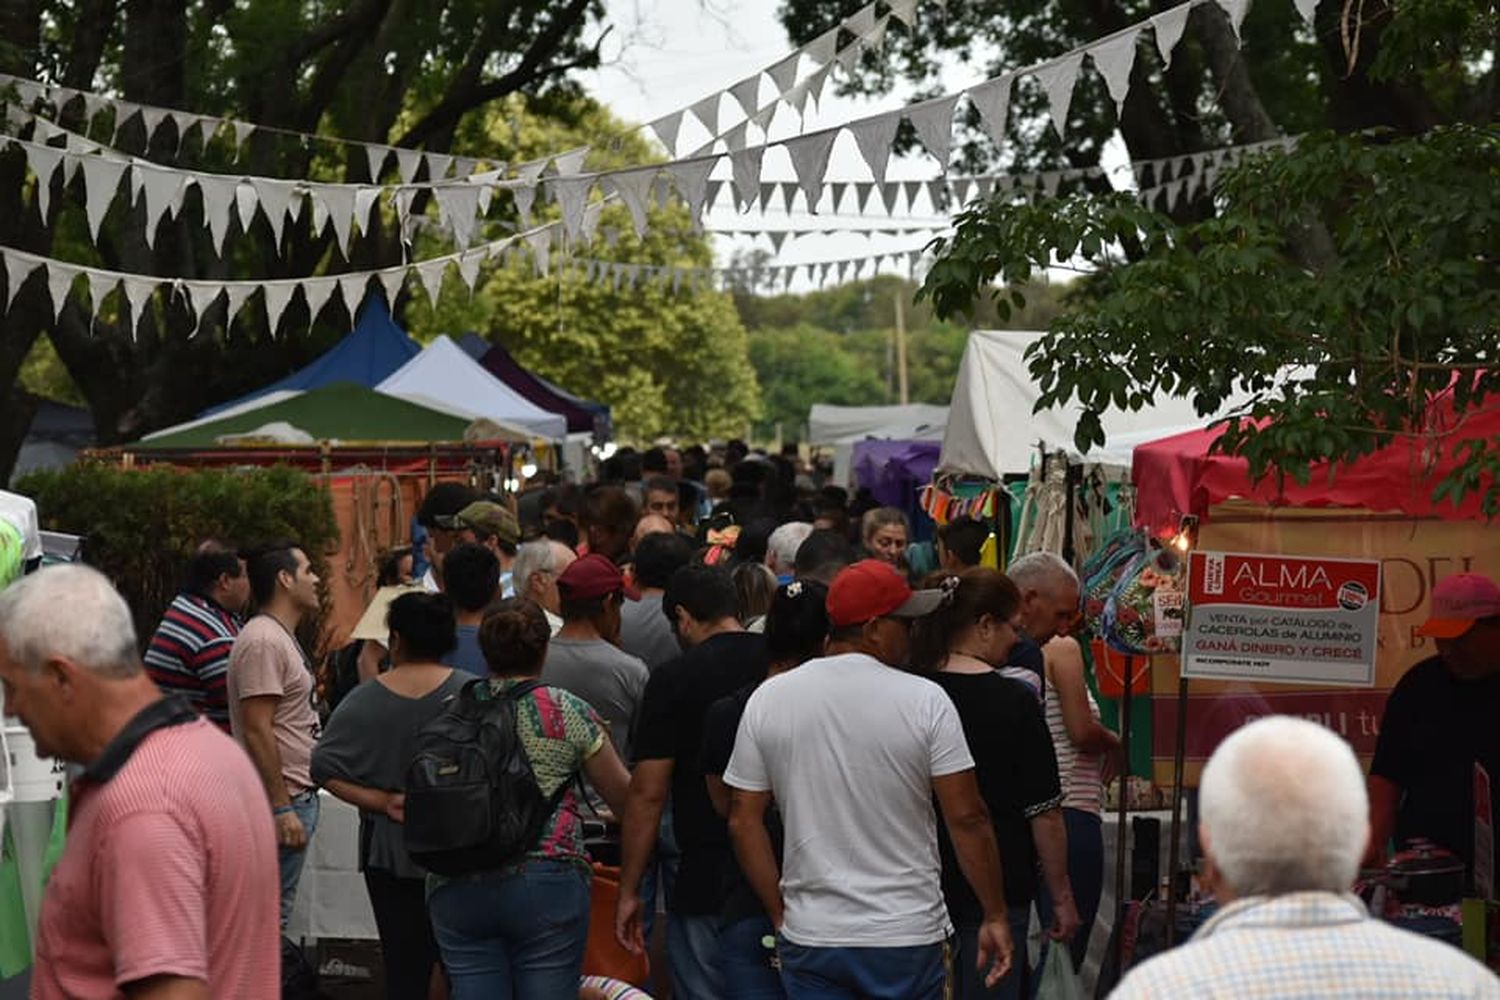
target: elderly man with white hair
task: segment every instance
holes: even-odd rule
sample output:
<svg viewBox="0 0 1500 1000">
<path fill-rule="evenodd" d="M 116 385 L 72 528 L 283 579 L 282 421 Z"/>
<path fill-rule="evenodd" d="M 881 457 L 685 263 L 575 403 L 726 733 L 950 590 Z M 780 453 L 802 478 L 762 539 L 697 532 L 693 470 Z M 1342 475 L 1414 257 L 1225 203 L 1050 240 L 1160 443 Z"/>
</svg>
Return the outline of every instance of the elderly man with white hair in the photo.
<svg viewBox="0 0 1500 1000">
<path fill-rule="evenodd" d="M 280 994 L 279 885 L 275 834 L 265 789 L 244 750 L 180 696 L 164 696 L 141 664 L 129 607 L 102 574 L 80 564 L 40 570 L 0 592 L 0 674 L 7 714 L 21 718 L 41 754 L 84 767 L 73 789 L 66 846 L 49 880 L 40 913 L 32 998 L 127 996 L 137 998 L 271 997 Z"/>
<path fill-rule="evenodd" d="M 1002 674 L 1026 684 L 1042 703 L 1045 695 L 1045 661 L 1042 649 L 1054 636 L 1067 634 L 1078 614 L 1080 599 L 1079 581 L 1073 568 L 1059 556 L 1050 552 L 1036 552 L 1017 558 L 1006 570 L 1006 574 L 1015 584 L 1021 595 L 1018 617 L 1021 635 L 1012 647 Z"/>
<path fill-rule="evenodd" d="M 779 585 L 790 582 L 795 574 L 795 565 L 797 553 L 803 543 L 814 530 L 813 525 L 808 522 L 792 521 L 778 526 L 770 535 L 767 542 L 767 549 L 764 561 L 766 566 L 777 576 Z"/>
<path fill-rule="evenodd" d="M 1480 998 L 1500 998 L 1500 979 L 1455 947 L 1392 927 L 1371 917 L 1361 900 L 1349 893 L 1370 835 L 1364 777 L 1350 746 L 1326 727 L 1293 717 L 1269 717 L 1249 724 L 1223 741 L 1203 770 L 1200 789 L 1201 827 L 1208 882 L 1222 908 L 1184 945 L 1137 966 L 1111 996 L 1116 1000 L 1139 998 L 1223 998 L 1229 1000 Z"/>
<path fill-rule="evenodd" d="M 573 550 L 555 540 L 542 539 L 521 544 L 512 565 L 513 580 L 516 596 L 530 598 L 541 606 L 554 637 L 564 623 L 560 614 L 561 599 L 557 584 L 558 577 L 577 557 Z"/>
</svg>

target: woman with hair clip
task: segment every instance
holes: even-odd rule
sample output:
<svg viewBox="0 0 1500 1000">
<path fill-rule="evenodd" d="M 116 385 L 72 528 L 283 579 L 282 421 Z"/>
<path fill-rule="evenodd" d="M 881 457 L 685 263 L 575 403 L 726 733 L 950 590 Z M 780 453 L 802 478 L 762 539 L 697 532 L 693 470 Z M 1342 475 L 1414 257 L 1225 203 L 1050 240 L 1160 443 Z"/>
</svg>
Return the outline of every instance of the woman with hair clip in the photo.
<svg viewBox="0 0 1500 1000">
<path fill-rule="evenodd" d="M 996 569 L 972 568 L 959 574 L 939 573 L 929 576 L 924 585 L 945 591 L 943 606 L 913 626 L 913 667 L 943 687 L 958 711 L 999 847 L 1013 939 L 1018 943 L 1018 958 L 1009 974 L 993 988 L 986 988 L 976 969 L 976 937 L 983 914 L 961 871 L 946 829 L 939 827 L 942 884 L 946 904 L 959 936 L 955 997 L 959 1000 L 1029 997 L 1028 970 L 1019 946 L 1026 938 L 1032 902 L 1036 894 L 1038 859 L 1056 908 L 1050 938 L 1068 940 L 1079 925 L 1068 882 L 1062 800 L 1052 742 L 1037 700 L 1027 687 L 997 671 L 1017 638 L 1016 620 L 1021 598 L 1014 584 Z"/>
<path fill-rule="evenodd" d="M 725 1000 L 782 1000 L 785 996 L 774 960 L 774 930 L 762 904 L 736 865 L 733 870 L 733 882 L 720 915 L 720 954 Z M 827 587 L 811 580 L 796 580 L 777 589 L 765 619 L 765 640 L 770 659 L 768 679 L 822 655 L 829 625 L 826 609 Z M 752 684 L 714 703 L 705 719 L 702 763 L 710 799 L 719 815 L 728 817 L 730 793 L 722 778 L 731 756 L 741 716 L 758 684 Z M 767 824 L 775 851 L 780 854 L 782 834 L 779 816 L 774 808 L 767 812 Z"/>
</svg>

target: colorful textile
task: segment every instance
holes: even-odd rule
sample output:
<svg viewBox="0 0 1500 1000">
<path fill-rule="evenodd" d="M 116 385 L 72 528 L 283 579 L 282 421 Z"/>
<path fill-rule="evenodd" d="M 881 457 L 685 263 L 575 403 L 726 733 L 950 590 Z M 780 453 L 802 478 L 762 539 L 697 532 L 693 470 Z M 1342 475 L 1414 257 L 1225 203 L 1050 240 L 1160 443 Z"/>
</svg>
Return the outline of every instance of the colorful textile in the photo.
<svg viewBox="0 0 1500 1000">
<path fill-rule="evenodd" d="M 651 1000 L 651 996 L 629 984 L 618 980 L 596 976 L 585 976 L 580 981 L 580 989 L 593 989 L 601 992 L 605 1000 Z"/>
</svg>

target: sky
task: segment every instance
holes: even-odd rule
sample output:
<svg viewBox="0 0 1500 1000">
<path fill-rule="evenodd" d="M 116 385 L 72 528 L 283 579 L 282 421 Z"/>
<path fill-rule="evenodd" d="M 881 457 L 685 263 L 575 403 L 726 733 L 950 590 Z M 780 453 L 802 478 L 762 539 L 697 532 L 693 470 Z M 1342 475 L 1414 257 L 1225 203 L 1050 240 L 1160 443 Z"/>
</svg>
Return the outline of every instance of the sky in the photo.
<svg viewBox="0 0 1500 1000">
<path fill-rule="evenodd" d="M 772 64 L 795 49 L 777 18 L 775 0 L 744 0 L 738 4 L 715 0 L 607 0 L 608 17 L 615 27 L 604 47 L 606 65 L 581 77 L 585 86 L 625 121 L 644 122 L 685 107 Z M 789 240 L 773 260 L 778 264 L 804 263 L 921 248 L 931 237 L 922 233 L 885 236 L 844 233 L 831 236 L 812 235 Z M 894 92 L 877 98 L 836 97 L 830 83 L 816 111 L 810 103 L 806 132 L 903 106 L 913 85 L 903 84 Z M 826 228 L 861 226 L 858 216 L 840 216 L 749 212 L 742 215 L 722 207 L 706 216 L 709 229 L 738 225 L 759 228 L 793 227 L 792 219 Z M 846 132 L 836 142 L 827 175 L 830 180 L 867 180 L 871 176 Z M 921 152 L 892 160 L 886 175 L 891 180 L 928 179 L 938 177 L 937 161 Z M 721 266 L 736 249 L 773 249 L 769 240 L 719 236 L 713 239 Z M 766 154 L 763 179 L 795 181 L 789 160 L 777 149 Z M 944 69 L 943 80 L 949 91 L 979 81 L 970 69 L 955 66 Z M 892 219 L 892 223 L 945 225 L 946 216 L 919 213 Z M 792 134 L 793 113 L 786 111 L 773 124 L 773 138 Z M 917 16 L 931 16 L 936 4 L 919 3 Z M 686 125 L 681 148 L 691 148 Z M 794 290 L 808 288 L 800 274 Z M 695 136 L 707 136 L 694 121 Z"/>
</svg>

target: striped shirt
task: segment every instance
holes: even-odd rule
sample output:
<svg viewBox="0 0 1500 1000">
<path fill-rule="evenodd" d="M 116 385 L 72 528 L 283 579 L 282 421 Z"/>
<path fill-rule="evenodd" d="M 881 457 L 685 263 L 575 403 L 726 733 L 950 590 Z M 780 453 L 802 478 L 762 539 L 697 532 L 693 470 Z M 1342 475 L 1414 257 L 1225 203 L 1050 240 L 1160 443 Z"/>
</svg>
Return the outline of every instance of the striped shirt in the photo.
<svg viewBox="0 0 1500 1000">
<path fill-rule="evenodd" d="M 1057 684 L 1047 685 L 1045 696 L 1045 712 L 1047 725 L 1054 747 L 1064 807 L 1099 814 L 1102 806 L 1102 757 L 1099 753 L 1080 751 L 1070 738 L 1064 721 Z M 1096 722 L 1100 717 L 1097 703 L 1091 691 L 1084 687 L 1091 715 Z"/>
<path fill-rule="evenodd" d="M 156 976 L 179 976 L 204 981 L 208 997 L 259 1000 L 280 996 L 279 895 L 275 833 L 265 792 L 250 760 L 230 739 L 201 717 L 175 723 L 168 715 L 187 708 L 165 698 L 146 709 L 123 730 L 75 786 L 66 846 L 48 883 L 39 918 L 36 962 L 31 989 L 34 1000 L 121 997 L 127 985 Z"/>
<path fill-rule="evenodd" d="M 165 693 L 184 695 L 195 709 L 228 733 L 230 725 L 226 686 L 229 657 L 241 624 L 237 617 L 211 600 L 185 591 L 173 600 L 151 640 L 143 659 L 151 677 Z"/>
<path fill-rule="evenodd" d="M 1299 892 L 1273 897 L 1252 897 L 1234 901 L 1210 918 L 1185 945 L 1146 961 L 1129 973 L 1111 996 L 1111 1000 L 1153 1000 L 1190 997 L 1199 1000 L 1344 1000 L 1500 1000 L 1500 979 L 1457 947 L 1396 928 L 1372 918 L 1358 897 L 1324 892 Z"/>
</svg>

